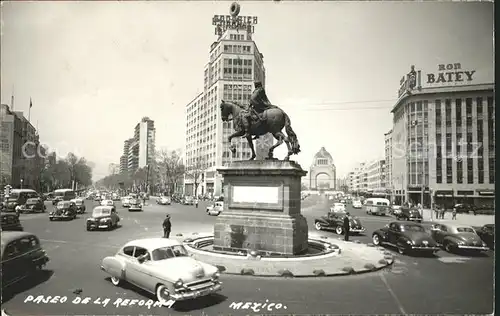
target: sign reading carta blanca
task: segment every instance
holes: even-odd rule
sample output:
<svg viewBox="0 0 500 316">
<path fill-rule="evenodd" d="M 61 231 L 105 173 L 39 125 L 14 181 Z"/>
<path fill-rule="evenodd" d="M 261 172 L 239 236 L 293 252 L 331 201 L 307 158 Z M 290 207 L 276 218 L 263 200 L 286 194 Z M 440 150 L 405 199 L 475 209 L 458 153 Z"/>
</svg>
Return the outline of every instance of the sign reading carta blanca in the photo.
<svg viewBox="0 0 500 316">
<path fill-rule="evenodd" d="M 461 63 L 451 63 L 447 64 L 438 64 L 438 73 L 431 73 L 427 74 L 427 84 L 444 83 L 470 82 L 474 79 L 473 77 L 476 71 L 477 70 L 462 70 Z"/>
</svg>

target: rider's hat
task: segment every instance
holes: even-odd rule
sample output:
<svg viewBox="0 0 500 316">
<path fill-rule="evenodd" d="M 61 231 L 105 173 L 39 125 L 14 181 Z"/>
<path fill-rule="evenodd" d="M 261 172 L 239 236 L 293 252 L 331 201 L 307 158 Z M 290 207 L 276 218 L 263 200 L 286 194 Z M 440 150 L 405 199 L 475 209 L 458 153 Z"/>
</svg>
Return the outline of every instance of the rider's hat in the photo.
<svg viewBox="0 0 500 316">
<path fill-rule="evenodd" d="M 254 83 L 255 87 L 262 87 L 262 82 L 260 81 L 255 81 Z"/>
</svg>

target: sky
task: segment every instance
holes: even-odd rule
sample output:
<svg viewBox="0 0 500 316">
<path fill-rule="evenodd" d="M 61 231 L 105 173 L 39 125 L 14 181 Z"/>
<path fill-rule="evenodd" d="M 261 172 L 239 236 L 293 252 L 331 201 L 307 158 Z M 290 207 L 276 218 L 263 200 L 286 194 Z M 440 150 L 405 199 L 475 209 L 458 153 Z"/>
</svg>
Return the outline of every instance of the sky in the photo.
<svg viewBox="0 0 500 316">
<path fill-rule="evenodd" d="M 109 163 L 118 163 L 125 139 L 133 136 L 133 128 L 146 115 L 155 121 L 157 148 L 184 148 L 185 107 L 203 88 L 203 67 L 208 61 L 210 44 L 216 40 L 211 22 L 214 14 L 228 14 L 231 2 L 216 1 L 134 2 L 3 2 L 1 14 L 1 103 L 10 105 L 14 94 L 14 109 L 27 115 L 31 96 L 33 103 L 30 115 L 31 123 L 38 127 L 41 141 L 62 156 L 72 152 L 94 162 L 94 181 L 107 175 Z M 493 4 L 484 2 L 471 3 L 443 2 L 260 2 L 242 1 L 240 15 L 258 16 L 254 39 L 264 58 L 266 73 L 266 89 L 269 99 L 288 113 L 303 150 L 295 159 L 307 170 L 316 152 L 323 146 L 332 154 L 339 176 L 343 176 L 361 162 L 384 157 L 384 134 L 392 128 L 392 115 L 389 111 L 396 102 L 400 78 L 409 71 L 411 65 L 425 73 L 437 73 L 439 64 L 460 62 L 463 69 L 476 70 L 474 83 L 493 83 Z M 279 158 L 285 154 L 285 145 L 274 155 Z"/>
</svg>

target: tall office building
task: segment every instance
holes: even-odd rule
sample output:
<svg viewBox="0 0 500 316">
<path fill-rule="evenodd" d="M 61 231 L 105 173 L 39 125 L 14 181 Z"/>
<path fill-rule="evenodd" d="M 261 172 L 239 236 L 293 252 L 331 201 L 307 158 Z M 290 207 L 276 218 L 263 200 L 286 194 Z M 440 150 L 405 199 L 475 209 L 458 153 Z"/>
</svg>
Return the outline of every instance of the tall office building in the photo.
<svg viewBox="0 0 500 316">
<path fill-rule="evenodd" d="M 120 170 L 123 174 L 125 171 L 132 173 L 153 163 L 155 155 L 155 132 L 154 121 L 147 117 L 143 117 L 141 121 L 134 127 L 134 137 L 124 141 L 123 155 L 120 158 Z"/>
<path fill-rule="evenodd" d="M 422 76 L 421 71 L 412 71 L 400 81 L 399 99 L 392 110 L 393 115 L 392 142 L 392 179 L 396 200 L 403 202 L 408 201 L 430 205 L 431 194 L 435 196 L 435 203 L 449 205 L 461 202 L 492 206 L 494 202 L 495 172 L 495 110 L 493 84 L 474 84 L 476 70 L 465 70 L 460 63 L 439 65 L 437 73 L 429 73 Z M 427 81 L 422 85 L 422 77 Z"/>
<path fill-rule="evenodd" d="M 234 11 L 232 15 L 222 16 L 218 15 L 214 16 L 213 21 L 218 39 L 210 45 L 209 61 L 204 69 L 204 90 L 186 105 L 186 112 L 185 167 L 197 172 L 189 172 L 184 181 L 184 191 L 186 195 L 222 195 L 222 179 L 215 169 L 230 163 L 234 160 L 244 160 L 250 158 L 251 152 L 246 140 L 237 137 L 231 142 L 236 145 L 236 155 L 230 153 L 227 137 L 234 132 L 232 122 L 221 122 L 220 107 L 221 100 L 236 102 L 247 105 L 254 87 L 254 81 L 260 81 L 265 88 L 265 70 L 263 62 L 263 57 L 252 38 L 255 24 L 257 24 L 257 17 L 241 17 Z M 257 159 L 263 159 L 274 142 L 271 134 L 258 138 L 254 143 Z M 195 193 L 195 183 L 199 184 Z M 197 179 L 193 179 L 193 175 L 198 175 Z"/>
</svg>

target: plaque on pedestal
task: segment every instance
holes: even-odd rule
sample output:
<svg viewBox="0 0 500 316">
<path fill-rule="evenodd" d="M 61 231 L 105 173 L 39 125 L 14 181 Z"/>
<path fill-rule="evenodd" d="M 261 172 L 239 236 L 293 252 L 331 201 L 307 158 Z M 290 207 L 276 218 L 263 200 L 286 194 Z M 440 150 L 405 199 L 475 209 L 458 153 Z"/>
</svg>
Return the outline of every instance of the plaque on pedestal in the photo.
<svg viewBox="0 0 500 316">
<path fill-rule="evenodd" d="M 236 161 L 229 166 L 217 170 L 224 177 L 224 211 L 218 216 L 214 229 L 214 250 L 236 252 L 243 250 L 254 250 L 285 255 L 296 255 L 306 251 L 308 243 L 308 229 L 306 220 L 301 214 L 301 177 L 307 173 L 294 161 L 263 160 L 259 161 Z"/>
</svg>

